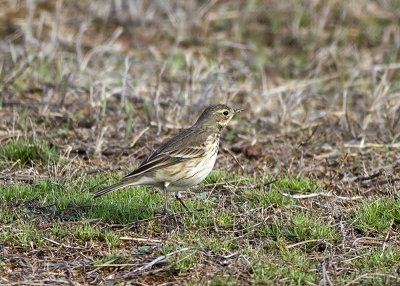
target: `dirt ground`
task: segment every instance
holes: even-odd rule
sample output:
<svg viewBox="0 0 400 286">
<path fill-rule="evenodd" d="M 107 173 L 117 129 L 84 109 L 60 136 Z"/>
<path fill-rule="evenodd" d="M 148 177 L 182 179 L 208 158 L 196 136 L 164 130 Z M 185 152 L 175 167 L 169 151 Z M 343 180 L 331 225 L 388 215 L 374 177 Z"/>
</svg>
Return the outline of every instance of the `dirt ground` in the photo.
<svg viewBox="0 0 400 286">
<path fill-rule="evenodd" d="M 400 183 L 400 87 L 399 83 L 400 5 L 395 1 L 342 1 L 338 0 L 292 1 L 28 1 L 0 1 L 0 208 L 0 285 L 181 285 L 395 285 L 400 283 L 400 207 L 398 199 Z M 87 194 L 101 184 L 107 184 L 131 170 L 165 139 L 193 123 L 205 106 L 221 102 L 245 109 L 224 131 L 215 172 L 200 189 L 206 191 L 190 193 L 185 198 L 196 211 L 194 217 L 182 212 L 174 201 L 172 216 L 154 215 L 154 209 L 161 206 L 161 195 L 144 189 L 117 193 L 94 204 Z"/>
</svg>

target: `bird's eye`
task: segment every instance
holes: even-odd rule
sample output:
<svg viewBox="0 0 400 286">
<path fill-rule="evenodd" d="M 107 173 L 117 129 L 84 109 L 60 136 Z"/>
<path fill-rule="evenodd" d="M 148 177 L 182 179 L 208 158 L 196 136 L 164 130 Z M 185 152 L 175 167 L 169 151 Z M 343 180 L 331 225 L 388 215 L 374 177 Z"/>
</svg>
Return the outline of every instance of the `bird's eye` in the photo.
<svg viewBox="0 0 400 286">
<path fill-rule="evenodd" d="M 224 111 L 223 113 L 226 117 L 229 113 L 228 111 Z"/>
</svg>

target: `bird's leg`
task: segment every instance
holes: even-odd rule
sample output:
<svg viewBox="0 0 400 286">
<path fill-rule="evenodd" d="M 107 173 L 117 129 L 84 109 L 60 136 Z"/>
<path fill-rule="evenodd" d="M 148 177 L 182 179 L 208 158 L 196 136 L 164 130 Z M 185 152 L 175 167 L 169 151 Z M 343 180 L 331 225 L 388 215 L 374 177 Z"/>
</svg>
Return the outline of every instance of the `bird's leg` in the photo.
<svg viewBox="0 0 400 286">
<path fill-rule="evenodd" d="M 167 185 L 168 187 L 169 183 L 164 183 L 163 186 L 164 202 L 164 212 L 166 215 L 168 211 L 167 206 Z"/>
<path fill-rule="evenodd" d="M 186 205 L 183 200 L 181 196 L 180 192 L 175 192 L 175 197 L 186 210 L 188 213 L 192 214 L 192 213 Z"/>
</svg>

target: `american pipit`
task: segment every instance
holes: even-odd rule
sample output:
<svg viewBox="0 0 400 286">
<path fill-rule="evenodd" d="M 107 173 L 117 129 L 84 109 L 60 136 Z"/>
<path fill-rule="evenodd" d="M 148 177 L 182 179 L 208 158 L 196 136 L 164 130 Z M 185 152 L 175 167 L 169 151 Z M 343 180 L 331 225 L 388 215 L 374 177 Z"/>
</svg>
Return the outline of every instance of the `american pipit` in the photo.
<svg viewBox="0 0 400 286">
<path fill-rule="evenodd" d="M 101 196 L 109 192 L 114 191 L 129 186 L 146 185 L 150 185 L 158 187 L 162 189 L 164 193 L 164 212 L 167 212 L 167 191 L 174 191 L 176 199 L 183 205 L 186 210 L 190 212 L 180 196 L 180 191 L 186 190 L 202 182 L 213 168 L 216 160 L 219 147 L 219 141 L 221 132 L 235 114 L 242 110 L 235 110 L 228 106 L 223 104 L 208 106 L 193 126 L 179 133 L 175 136 L 165 142 L 144 161 L 140 166 L 117 183 L 97 192 L 93 193 L 94 198 Z"/>
</svg>

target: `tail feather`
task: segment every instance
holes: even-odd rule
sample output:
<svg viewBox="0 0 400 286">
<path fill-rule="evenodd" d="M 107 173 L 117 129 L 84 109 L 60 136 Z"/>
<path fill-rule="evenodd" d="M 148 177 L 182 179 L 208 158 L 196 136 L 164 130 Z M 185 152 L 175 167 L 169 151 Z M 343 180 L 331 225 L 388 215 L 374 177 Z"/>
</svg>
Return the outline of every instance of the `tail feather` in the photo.
<svg viewBox="0 0 400 286">
<path fill-rule="evenodd" d="M 122 181 L 120 182 L 119 182 L 103 189 L 92 194 L 92 197 L 95 198 L 96 198 L 110 192 L 121 189 L 130 185 L 132 185 L 132 182 L 126 181 Z"/>
</svg>

